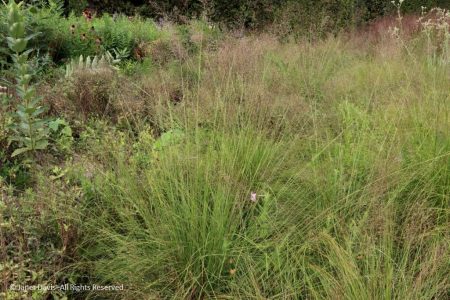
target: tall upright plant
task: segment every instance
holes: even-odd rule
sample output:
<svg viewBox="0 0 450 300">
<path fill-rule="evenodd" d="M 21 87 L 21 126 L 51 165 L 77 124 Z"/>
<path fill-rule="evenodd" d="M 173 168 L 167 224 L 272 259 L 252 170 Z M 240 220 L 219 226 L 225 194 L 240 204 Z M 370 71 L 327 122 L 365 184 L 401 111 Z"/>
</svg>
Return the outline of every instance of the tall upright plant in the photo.
<svg viewBox="0 0 450 300">
<path fill-rule="evenodd" d="M 31 68 L 28 62 L 32 49 L 27 49 L 27 43 L 39 33 L 27 35 L 25 28 L 26 23 L 22 6 L 23 2 L 16 4 L 14 0 L 10 0 L 7 11 L 8 11 L 7 22 L 8 20 L 8 35 L 7 40 L 9 49 L 13 52 L 12 57 L 14 63 L 15 83 L 15 90 L 19 101 L 16 106 L 16 110 L 14 113 L 14 123 L 11 127 L 12 133 L 10 138 L 10 142 L 17 142 L 17 147 L 12 154 L 12 157 L 28 152 L 45 149 L 48 144 L 48 123 L 41 117 L 45 109 L 41 104 L 42 98 L 37 96 L 35 87 L 31 84 L 32 74 Z"/>
</svg>

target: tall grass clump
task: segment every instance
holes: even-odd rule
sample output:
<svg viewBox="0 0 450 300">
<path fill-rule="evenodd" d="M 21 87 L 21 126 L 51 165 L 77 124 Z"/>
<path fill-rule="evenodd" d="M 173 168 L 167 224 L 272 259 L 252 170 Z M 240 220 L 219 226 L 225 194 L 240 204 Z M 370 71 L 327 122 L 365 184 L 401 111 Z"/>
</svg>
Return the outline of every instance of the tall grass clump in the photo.
<svg viewBox="0 0 450 300">
<path fill-rule="evenodd" d="M 275 208 L 277 199 L 268 184 L 274 179 L 285 152 L 280 143 L 272 142 L 251 129 L 233 133 L 185 133 L 172 143 L 163 147 L 160 152 L 149 147 L 143 149 L 148 156 L 154 157 L 144 168 L 132 169 L 122 156 L 117 158 L 115 171 L 103 174 L 93 186 L 95 196 L 91 199 L 94 217 L 87 226 L 93 233 L 92 240 L 88 239 L 86 256 L 95 261 L 93 267 L 96 278 L 104 282 L 121 281 L 141 297 L 146 294 L 178 298 L 200 297 L 227 294 L 230 290 L 229 282 L 239 273 L 246 272 L 245 266 L 241 264 L 241 255 L 251 255 L 250 251 L 267 237 L 287 229 L 272 227 L 271 213 Z M 276 247 L 275 242 L 260 247 Z M 143 276 L 130 276 L 137 272 Z"/>
</svg>

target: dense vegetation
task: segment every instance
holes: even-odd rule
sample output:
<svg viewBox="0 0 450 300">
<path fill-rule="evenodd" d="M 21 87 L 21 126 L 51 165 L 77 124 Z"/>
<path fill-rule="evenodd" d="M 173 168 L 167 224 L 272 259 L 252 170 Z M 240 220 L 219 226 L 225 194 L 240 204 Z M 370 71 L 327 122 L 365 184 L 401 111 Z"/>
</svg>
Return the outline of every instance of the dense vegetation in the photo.
<svg viewBox="0 0 450 300">
<path fill-rule="evenodd" d="M 385 1 L 179 1 L 147 1 L 162 11 L 152 17 L 171 16 L 162 23 L 145 17 L 144 1 L 116 1 L 91 1 L 104 14 L 82 15 L 83 1 L 52 1 L 16 5 L 14 1 L 0 6 L 0 299 L 405 299 L 446 299 L 450 292 L 449 210 L 450 186 L 450 35 L 448 11 L 436 9 L 419 17 L 403 13 L 416 10 L 423 2 L 408 0 L 388 8 Z M 235 31 L 218 25 L 237 19 L 260 31 Z M 121 287 L 117 291 L 92 290 L 93 285 Z M 391 10 L 398 15 L 368 21 Z M 69 288 L 44 290 L 52 286 L 66 284 Z M 113 6 L 131 15 L 114 14 Z M 255 11 L 265 7 L 271 17 Z M 439 3 L 428 0 L 427 7 Z"/>
<path fill-rule="evenodd" d="M 136 0 L 66 0 L 61 2 L 67 15 L 71 10 L 79 13 L 86 8 L 92 8 L 100 12 L 107 12 L 111 14 L 118 12 L 132 15 L 137 13 L 144 16 L 158 19 L 162 17 L 181 22 L 186 21 L 193 17 L 199 17 L 205 14 L 213 21 L 229 26 L 245 26 L 255 28 L 259 28 L 275 21 L 288 20 L 300 23 L 302 27 L 321 22 L 324 16 L 329 16 L 334 22 L 334 30 L 343 25 L 353 25 L 372 20 L 383 15 L 391 13 L 395 10 L 390 0 L 262 0 Z M 405 12 L 420 12 L 422 5 L 428 8 L 437 7 L 449 7 L 448 0 L 409 0 L 402 6 Z M 47 0 L 28 0 L 28 2 L 50 2 Z"/>
</svg>

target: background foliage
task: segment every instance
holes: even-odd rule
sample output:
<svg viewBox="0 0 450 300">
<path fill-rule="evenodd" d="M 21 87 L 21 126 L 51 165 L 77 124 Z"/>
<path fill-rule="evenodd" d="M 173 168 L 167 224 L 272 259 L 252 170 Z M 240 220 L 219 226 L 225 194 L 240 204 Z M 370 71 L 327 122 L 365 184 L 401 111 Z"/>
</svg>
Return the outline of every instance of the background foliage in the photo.
<svg viewBox="0 0 450 300">
<path fill-rule="evenodd" d="M 260 27 L 275 20 L 280 13 L 286 10 L 292 11 L 294 6 L 297 14 L 289 16 L 304 24 L 307 24 L 327 16 L 334 19 L 334 26 L 340 26 L 364 22 L 394 11 L 390 0 L 318 0 L 314 1 L 306 0 L 168 0 L 76 0 L 61 0 L 67 15 L 72 11 L 79 13 L 85 8 L 93 8 L 100 12 L 106 12 L 111 13 L 118 12 L 130 15 L 137 14 L 154 18 L 166 17 L 181 22 L 185 21 L 189 18 L 207 15 L 211 20 L 232 26 Z M 442 7 L 449 7 L 450 3 L 445 0 L 410 0 L 403 3 L 404 12 L 420 12 L 422 6 L 429 8 L 437 6 Z M 28 2 L 43 2 L 43 0 L 28 0 Z M 301 11 L 305 13 L 297 13 Z"/>
</svg>

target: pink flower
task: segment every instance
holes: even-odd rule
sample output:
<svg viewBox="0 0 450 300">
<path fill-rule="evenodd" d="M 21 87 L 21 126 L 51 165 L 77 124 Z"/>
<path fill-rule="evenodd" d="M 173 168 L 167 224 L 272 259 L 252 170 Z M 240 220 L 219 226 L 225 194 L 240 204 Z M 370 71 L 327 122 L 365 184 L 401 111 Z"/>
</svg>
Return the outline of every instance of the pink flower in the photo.
<svg viewBox="0 0 450 300">
<path fill-rule="evenodd" d="M 257 200 L 257 194 L 254 192 L 252 192 L 250 196 L 250 201 L 254 202 L 254 204 Z"/>
</svg>

